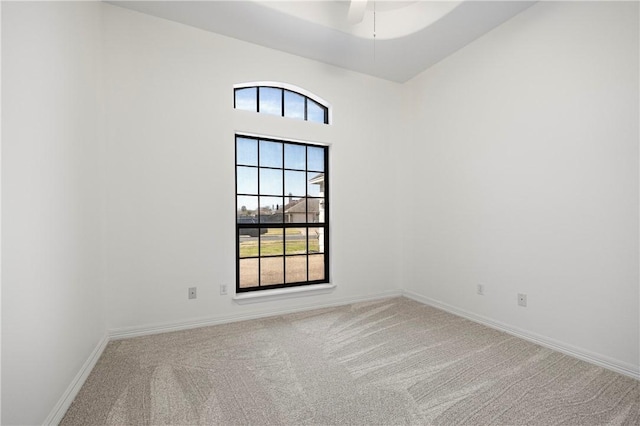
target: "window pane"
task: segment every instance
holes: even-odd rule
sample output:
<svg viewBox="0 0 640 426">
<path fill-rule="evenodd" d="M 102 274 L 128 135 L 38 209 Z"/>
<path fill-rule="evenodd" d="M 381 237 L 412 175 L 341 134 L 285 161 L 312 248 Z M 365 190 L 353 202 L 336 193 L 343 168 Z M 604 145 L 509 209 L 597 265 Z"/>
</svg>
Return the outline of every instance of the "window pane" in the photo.
<svg viewBox="0 0 640 426">
<path fill-rule="evenodd" d="M 320 210 L 324 208 L 324 202 L 323 204 L 324 199 L 320 198 L 307 198 L 307 207 L 308 211 L 307 218 L 307 222 L 311 223 L 315 223 L 324 222 L 324 212 Z M 320 219 L 322 215 L 322 220 Z"/>
<path fill-rule="evenodd" d="M 324 253 L 325 251 L 324 237 L 325 229 L 322 227 L 314 227 L 308 229 L 308 249 L 309 253 Z"/>
<path fill-rule="evenodd" d="M 282 197 L 260 197 L 260 223 L 283 223 L 283 206 L 284 206 Z"/>
<path fill-rule="evenodd" d="M 260 232 L 260 228 L 239 228 L 239 252 L 240 258 L 255 257 L 259 256 L 258 247 L 258 243 Z"/>
<path fill-rule="evenodd" d="M 286 272 L 286 283 L 301 282 L 307 281 L 307 256 L 288 256 L 285 258 L 286 266 L 285 270 Z"/>
<path fill-rule="evenodd" d="M 250 88 L 243 88 L 235 90 L 235 107 L 236 109 L 252 111 L 257 112 L 257 87 L 252 87 Z"/>
<path fill-rule="evenodd" d="M 244 194 L 258 194 L 258 169 L 254 167 L 237 167 L 237 193 Z"/>
<path fill-rule="evenodd" d="M 237 213 L 238 223 L 257 223 L 258 205 L 258 196 L 237 196 Z"/>
<path fill-rule="evenodd" d="M 305 106 L 305 97 L 297 93 L 286 90 L 284 92 L 285 109 L 284 113 L 285 117 L 288 117 L 302 119 L 304 120 Z"/>
<path fill-rule="evenodd" d="M 317 209 L 317 214 L 315 218 L 314 223 L 325 223 L 326 212 L 325 207 L 325 200 L 324 198 L 321 198 L 317 199 L 318 204 Z"/>
<path fill-rule="evenodd" d="M 306 202 L 306 198 L 302 198 L 300 199 L 296 199 L 292 201 L 285 206 L 284 215 L 284 219 L 285 223 L 304 223 L 307 221 Z"/>
<path fill-rule="evenodd" d="M 306 195 L 306 174 L 301 171 L 288 171 L 288 170 L 284 172 L 285 176 L 285 193 L 287 196 L 302 197 Z"/>
<path fill-rule="evenodd" d="M 306 170 L 306 150 L 305 146 L 293 144 L 285 144 L 285 168 L 291 169 Z"/>
<path fill-rule="evenodd" d="M 273 167 L 282 168 L 282 143 L 260 140 L 260 166 L 265 167 Z"/>
<path fill-rule="evenodd" d="M 312 172 L 307 174 L 307 178 L 308 184 L 307 192 L 309 196 L 319 197 L 324 195 L 324 173 L 319 173 Z"/>
<path fill-rule="evenodd" d="M 324 254 L 319 254 L 317 255 L 312 255 L 308 256 L 309 268 L 309 280 L 312 281 L 317 280 L 321 280 L 325 279 L 324 269 L 325 267 L 325 258 Z"/>
<path fill-rule="evenodd" d="M 260 258 L 261 265 L 260 278 L 260 282 L 261 286 L 275 284 L 280 284 L 284 283 L 284 257 L 273 257 L 269 258 Z"/>
<path fill-rule="evenodd" d="M 307 253 L 307 232 L 306 228 L 287 228 L 285 235 L 285 251 L 287 255 L 298 254 L 303 254 Z"/>
<path fill-rule="evenodd" d="M 259 239 L 260 239 L 260 256 L 265 256 L 284 255 L 284 247 L 283 228 L 268 228 L 266 233 L 262 234 Z"/>
<path fill-rule="evenodd" d="M 307 99 L 307 120 L 309 121 L 321 123 L 326 123 L 325 116 L 325 108 L 316 102 L 311 99 Z"/>
<path fill-rule="evenodd" d="M 237 160 L 237 164 L 242 165 L 250 165 L 257 166 L 258 153 L 257 148 L 257 140 L 253 139 L 245 138 L 237 138 L 236 141 Z"/>
<path fill-rule="evenodd" d="M 259 98 L 259 112 L 269 114 L 275 115 L 282 116 L 282 89 L 276 88 L 264 87 L 260 87 Z"/>
<path fill-rule="evenodd" d="M 307 208 L 307 202 L 306 198 L 301 198 L 297 200 L 294 200 L 285 207 L 284 214 L 284 219 L 285 223 L 303 223 L 307 222 L 308 217 Z"/>
<path fill-rule="evenodd" d="M 259 259 L 243 259 L 239 260 L 239 284 L 240 288 L 254 287 L 258 286 Z"/>
<path fill-rule="evenodd" d="M 260 194 L 265 195 L 283 195 L 283 170 L 266 169 L 260 168 Z"/>
<path fill-rule="evenodd" d="M 314 147 L 310 146 L 307 147 L 308 161 L 308 170 L 311 170 L 321 172 L 325 171 L 324 170 L 325 157 L 324 159 L 325 149 L 320 147 Z"/>
</svg>

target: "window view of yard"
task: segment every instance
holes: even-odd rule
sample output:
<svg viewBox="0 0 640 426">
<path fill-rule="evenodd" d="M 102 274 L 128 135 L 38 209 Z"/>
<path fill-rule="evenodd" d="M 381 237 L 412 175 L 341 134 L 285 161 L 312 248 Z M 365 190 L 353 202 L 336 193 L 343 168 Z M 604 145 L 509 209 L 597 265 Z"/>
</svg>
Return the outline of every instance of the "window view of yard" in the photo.
<svg viewBox="0 0 640 426">
<path fill-rule="evenodd" d="M 241 235 L 239 239 L 241 288 L 248 288 L 258 286 L 260 281 L 261 285 L 302 282 L 310 280 L 319 280 L 324 278 L 324 256 L 321 252 L 319 243 L 320 233 L 318 228 L 268 228 L 267 232 L 257 237 L 252 237 L 248 235 Z M 307 277 L 307 267 L 309 267 L 309 277 Z"/>
<path fill-rule="evenodd" d="M 269 228 L 266 233 L 262 234 L 260 238 L 242 235 L 239 242 L 241 258 L 263 256 L 273 256 L 287 254 L 287 255 L 313 253 L 320 253 L 319 234 L 317 228 L 309 228 L 307 233 L 307 228 L 288 228 L 284 229 L 280 228 Z M 287 232 L 283 235 L 283 231 Z"/>
<path fill-rule="evenodd" d="M 327 186 L 328 148 L 322 146 L 237 135 L 236 140 L 236 198 L 237 264 L 238 268 L 237 287 L 238 291 L 249 291 L 269 287 L 273 288 L 324 282 L 328 281 L 328 220 L 327 209 L 328 197 Z"/>
<path fill-rule="evenodd" d="M 295 283 L 325 279 L 325 254 L 314 254 L 307 256 L 303 255 L 285 256 L 278 256 L 258 258 L 252 258 L 240 259 L 240 280 L 239 284 L 240 288 L 253 288 L 270 284 Z"/>
</svg>

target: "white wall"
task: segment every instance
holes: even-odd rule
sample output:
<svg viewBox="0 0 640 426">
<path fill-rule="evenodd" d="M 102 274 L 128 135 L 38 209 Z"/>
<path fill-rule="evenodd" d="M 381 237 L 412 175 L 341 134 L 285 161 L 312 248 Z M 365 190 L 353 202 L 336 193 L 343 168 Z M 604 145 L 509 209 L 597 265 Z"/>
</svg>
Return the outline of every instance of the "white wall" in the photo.
<svg viewBox="0 0 640 426">
<path fill-rule="evenodd" d="M 541 2 L 519 15 L 412 80 L 406 87 L 415 133 L 408 146 L 407 166 L 401 168 L 407 208 L 426 221 L 423 227 L 407 224 L 402 268 L 404 288 L 429 299 L 543 338 L 635 372 L 639 367 L 638 137 L 638 58 L 638 2 Z M 528 293 L 528 308 L 517 307 L 516 293 Z M 476 295 L 476 284 L 485 284 L 485 296 Z"/>
<path fill-rule="evenodd" d="M 104 4 L 6 3 L 2 4 L 2 229 L 2 424 L 37 424 L 45 420 L 107 330 L 128 330 L 205 318 L 230 318 L 385 294 L 403 286 L 413 294 L 562 343 L 630 368 L 638 368 L 638 4 L 540 3 L 402 86 Z M 338 288 L 324 295 L 245 305 L 218 294 L 220 284 L 234 285 L 234 249 L 233 134 L 239 131 L 332 144 L 332 281 Z M 257 80 L 274 80 L 298 85 L 330 101 L 334 109 L 334 123 L 327 126 L 233 110 L 232 84 Z M 529 307 L 516 307 L 515 294 L 528 293 Z M 198 300 L 186 300 L 189 286 L 198 286 Z M 485 284 L 485 297 L 475 295 L 476 283 Z"/>
<path fill-rule="evenodd" d="M 381 228 L 380 219 L 394 216 L 395 167 L 394 148 L 402 92 L 399 85 L 105 4 L 105 69 L 107 93 L 108 185 L 108 328 L 121 330 L 202 318 L 232 317 L 381 294 L 397 289 L 396 271 L 397 257 L 395 224 Z M 238 306 L 230 296 L 219 296 L 220 283 L 235 288 L 234 131 L 239 131 L 331 144 L 331 230 L 332 282 L 338 287 L 329 294 L 290 300 Z M 330 126 L 233 110 L 233 84 L 258 80 L 281 81 L 309 90 L 332 104 L 334 121 Z M 198 286 L 198 299 L 187 300 L 187 287 Z"/>
<path fill-rule="evenodd" d="M 99 103 L 100 79 L 100 5 L 96 3 L 57 3 L 3 2 L 2 9 L 2 309 L 2 424 L 40 424 L 47 418 L 94 349 L 105 335 L 106 326 L 103 314 L 101 233 L 103 196 L 100 155 L 102 144 Z"/>
</svg>

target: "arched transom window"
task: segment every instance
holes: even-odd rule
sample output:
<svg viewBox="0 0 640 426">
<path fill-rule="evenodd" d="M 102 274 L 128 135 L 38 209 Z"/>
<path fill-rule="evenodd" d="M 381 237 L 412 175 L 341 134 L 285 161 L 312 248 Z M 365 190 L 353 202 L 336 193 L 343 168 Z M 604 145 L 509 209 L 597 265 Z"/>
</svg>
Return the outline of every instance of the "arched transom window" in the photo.
<svg viewBox="0 0 640 426">
<path fill-rule="evenodd" d="M 256 84 L 250 83 L 234 86 L 234 108 L 237 109 L 303 120 L 325 124 L 329 124 L 329 106 L 321 100 L 291 86 L 279 83 Z"/>
</svg>

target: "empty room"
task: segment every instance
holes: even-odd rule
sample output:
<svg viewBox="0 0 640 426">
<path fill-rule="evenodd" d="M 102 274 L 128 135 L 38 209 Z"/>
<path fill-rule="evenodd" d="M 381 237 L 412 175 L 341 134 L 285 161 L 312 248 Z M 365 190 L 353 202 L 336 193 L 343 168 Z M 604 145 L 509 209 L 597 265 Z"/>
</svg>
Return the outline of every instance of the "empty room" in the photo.
<svg viewBox="0 0 640 426">
<path fill-rule="evenodd" d="M 640 106 L 640 3 L 636 1 L 95 1 L 1 1 L 1 368 L 0 421 L 2 425 L 266 425 L 461 425 L 640 425 Z"/>
</svg>

